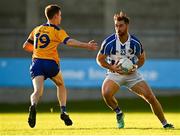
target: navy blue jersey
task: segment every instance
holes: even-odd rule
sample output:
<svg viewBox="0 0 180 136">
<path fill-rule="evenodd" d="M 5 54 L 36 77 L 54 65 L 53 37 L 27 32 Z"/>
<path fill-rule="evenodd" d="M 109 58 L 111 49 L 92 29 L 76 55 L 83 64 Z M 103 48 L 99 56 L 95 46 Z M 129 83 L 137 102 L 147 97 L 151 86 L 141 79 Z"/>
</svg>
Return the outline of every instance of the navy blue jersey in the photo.
<svg viewBox="0 0 180 136">
<path fill-rule="evenodd" d="M 128 39 L 125 43 L 121 43 L 121 42 L 116 34 L 112 34 L 104 40 L 101 46 L 100 53 L 108 56 L 107 58 L 109 63 L 110 62 L 115 62 L 115 61 L 125 57 L 129 58 L 134 64 L 137 63 L 138 59 L 139 56 L 143 53 L 143 49 L 141 44 L 139 40 L 134 36 L 129 34 Z"/>
</svg>

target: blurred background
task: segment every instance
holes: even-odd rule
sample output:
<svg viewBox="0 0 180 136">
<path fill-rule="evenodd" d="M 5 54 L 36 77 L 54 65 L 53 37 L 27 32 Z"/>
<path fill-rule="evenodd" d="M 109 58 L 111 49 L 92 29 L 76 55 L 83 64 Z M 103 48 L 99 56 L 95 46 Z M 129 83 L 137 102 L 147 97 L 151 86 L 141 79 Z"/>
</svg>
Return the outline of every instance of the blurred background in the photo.
<svg viewBox="0 0 180 136">
<path fill-rule="evenodd" d="M 29 72 L 29 66 L 31 62 L 31 54 L 23 51 L 22 46 L 29 34 L 35 26 L 40 25 L 46 22 L 44 14 L 44 8 L 49 4 L 58 4 L 62 9 L 62 22 L 61 27 L 66 30 L 69 35 L 74 38 L 86 42 L 92 39 L 96 40 L 100 46 L 102 41 L 109 35 L 114 32 L 114 28 L 113 15 L 121 10 L 127 14 L 130 18 L 130 33 L 136 35 L 141 41 L 146 52 L 147 60 L 144 66 L 140 71 L 146 80 L 154 90 L 154 93 L 160 97 L 166 97 L 165 101 L 172 100 L 175 96 L 177 100 L 173 105 L 180 109 L 180 104 L 177 102 L 180 97 L 180 7 L 179 9 L 180 1 L 178 0 L 127 0 L 129 1 L 121 0 L 21 0 L 11 1 L 1 0 L 0 3 L 0 102 L 3 107 L 7 103 L 11 104 L 22 103 L 29 103 L 29 97 L 33 90 Z M 98 51 L 88 51 L 86 50 L 67 47 L 62 44 L 58 49 L 61 57 L 61 68 L 65 81 L 66 86 L 68 90 L 68 100 L 72 101 L 85 100 L 102 100 L 101 93 L 101 85 L 105 76 L 105 71 L 96 64 L 95 58 Z M 56 93 L 56 89 L 52 82 L 48 80 L 46 80 L 44 94 L 40 102 L 57 102 Z M 126 89 L 126 88 L 122 88 L 117 94 L 118 98 L 122 99 L 131 98 L 133 99 L 137 97 Z"/>
</svg>

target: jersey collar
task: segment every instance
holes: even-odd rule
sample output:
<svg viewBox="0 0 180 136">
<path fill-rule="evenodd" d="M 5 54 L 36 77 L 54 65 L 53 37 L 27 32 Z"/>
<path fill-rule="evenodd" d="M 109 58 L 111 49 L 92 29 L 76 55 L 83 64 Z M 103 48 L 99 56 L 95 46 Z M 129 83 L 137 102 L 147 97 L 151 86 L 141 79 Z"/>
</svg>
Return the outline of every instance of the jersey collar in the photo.
<svg viewBox="0 0 180 136">
<path fill-rule="evenodd" d="M 59 30 L 61 29 L 57 26 L 53 24 L 50 24 L 48 21 L 45 25 L 44 23 L 43 26 L 49 26 L 53 27 L 58 30 Z"/>
<path fill-rule="evenodd" d="M 126 43 L 130 41 L 131 36 L 128 32 L 128 40 L 124 43 L 121 42 L 117 34 L 115 34 L 116 40 L 118 40 L 118 41 L 121 45 L 125 45 Z"/>
</svg>

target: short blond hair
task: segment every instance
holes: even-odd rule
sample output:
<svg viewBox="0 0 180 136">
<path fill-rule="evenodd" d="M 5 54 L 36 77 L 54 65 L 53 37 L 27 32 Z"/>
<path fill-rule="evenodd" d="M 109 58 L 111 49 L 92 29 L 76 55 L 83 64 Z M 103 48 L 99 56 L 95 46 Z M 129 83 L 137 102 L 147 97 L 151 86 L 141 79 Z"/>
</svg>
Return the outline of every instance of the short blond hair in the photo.
<svg viewBox="0 0 180 136">
<path fill-rule="evenodd" d="M 114 14 L 114 21 L 122 21 L 122 20 L 127 24 L 129 24 L 130 20 L 129 17 L 125 16 L 127 15 L 121 11 L 118 13 Z"/>
</svg>

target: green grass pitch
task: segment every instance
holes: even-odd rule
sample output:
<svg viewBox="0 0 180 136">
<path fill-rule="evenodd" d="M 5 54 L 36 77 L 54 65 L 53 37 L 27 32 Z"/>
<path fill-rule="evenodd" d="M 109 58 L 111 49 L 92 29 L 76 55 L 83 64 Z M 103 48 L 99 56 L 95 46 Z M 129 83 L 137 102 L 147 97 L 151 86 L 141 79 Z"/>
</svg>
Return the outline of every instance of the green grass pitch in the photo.
<svg viewBox="0 0 180 136">
<path fill-rule="evenodd" d="M 90 112 L 84 113 L 71 112 L 70 115 L 74 122 L 73 126 L 65 126 L 63 122 L 59 119 L 59 115 L 57 112 L 53 113 L 37 113 L 37 124 L 33 129 L 28 126 L 27 121 L 28 113 L 0 113 L 0 135 L 73 135 L 94 135 L 92 136 L 101 135 L 159 135 L 163 136 L 170 135 L 168 136 L 176 135 L 180 135 L 180 113 L 166 113 L 167 118 L 175 125 L 175 129 L 171 130 L 164 130 L 159 122 L 155 116 L 150 112 L 133 112 L 125 113 L 125 129 L 117 129 L 116 126 L 115 114 L 113 113 L 101 112 L 94 113 Z"/>
<path fill-rule="evenodd" d="M 59 107 L 57 102 L 47 103 L 39 103 L 37 110 L 37 122 L 36 127 L 32 129 L 28 125 L 27 121 L 28 115 L 28 108 L 29 104 L 6 104 L 0 103 L 0 136 L 7 135 L 69 135 L 74 136 L 89 135 L 87 136 L 108 135 L 110 136 L 115 135 L 133 135 L 140 136 L 149 135 L 147 136 L 154 135 L 169 136 L 178 135 L 180 136 L 180 95 L 175 95 L 177 96 L 159 97 L 158 98 L 164 109 L 166 118 L 175 125 L 175 129 L 171 130 L 167 130 L 163 129 L 161 125 L 156 116 L 152 114 L 149 105 L 139 98 L 129 99 L 118 99 L 120 105 L 122 109 L 125 114 L 125 129 L 116 129 L 116 123 L 115 114 L 106 106 L 103 100 L 98 100 L 90 101 L 86 100 L 80 101 L 68 101 L 68 111 L 74 123 L 73 126 L 65 126 L 63 122 L 59 118 Z M 53 108 L 53 112 L 49 111 Z"/>
</svg>

